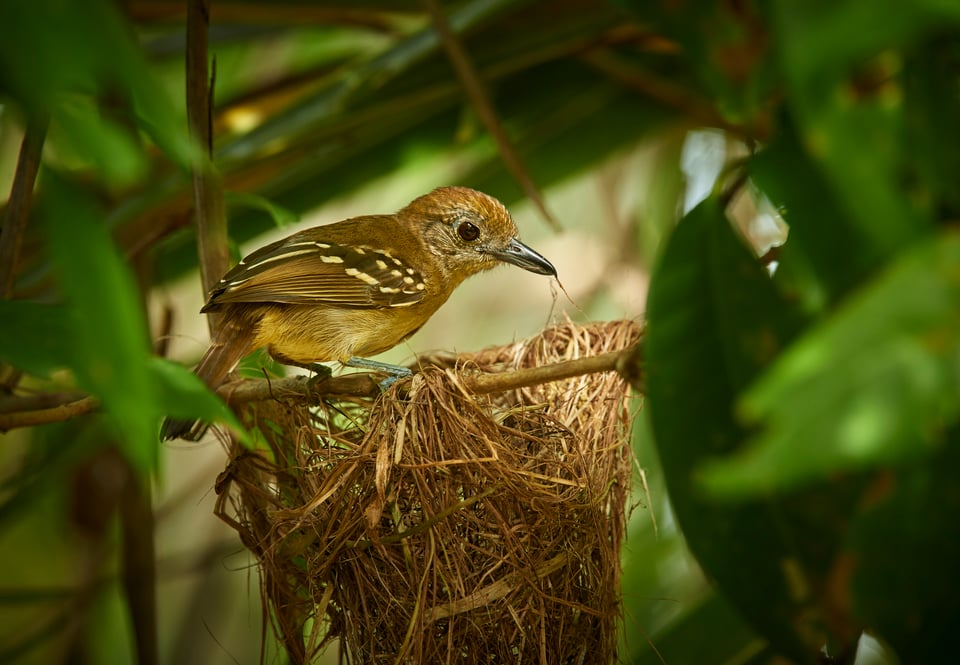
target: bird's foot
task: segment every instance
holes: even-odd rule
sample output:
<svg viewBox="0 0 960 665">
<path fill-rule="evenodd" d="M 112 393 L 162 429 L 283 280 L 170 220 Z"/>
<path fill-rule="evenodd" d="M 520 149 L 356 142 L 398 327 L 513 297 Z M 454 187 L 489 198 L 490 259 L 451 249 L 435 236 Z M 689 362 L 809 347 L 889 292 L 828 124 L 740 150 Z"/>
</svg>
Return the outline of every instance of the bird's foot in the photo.
<svg viewBox="0 0 960 665">
<path fill-rule="evenodd" d="M 343 363 L 345 366 L 382 372 L 388 374 L 379 384 L 381 391 L 385 391 L 394 383 L 399 379 L 412 376 L 413 372 L 409 368 L 359 357 L 352 357 Z"/>
</svg>

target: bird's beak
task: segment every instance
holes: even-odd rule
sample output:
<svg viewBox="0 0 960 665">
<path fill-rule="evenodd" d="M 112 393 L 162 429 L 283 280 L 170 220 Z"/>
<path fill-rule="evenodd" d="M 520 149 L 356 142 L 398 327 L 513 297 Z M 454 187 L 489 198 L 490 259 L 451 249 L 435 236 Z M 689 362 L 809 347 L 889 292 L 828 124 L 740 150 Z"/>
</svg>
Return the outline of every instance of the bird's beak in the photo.
<svg viewBox="0 0 960 665">
<path fill-rule="evenodd" d="M 488 253 L 498 259 L 517 266 L 534 273 L 545 275 L 558 276 L 555 267 L 543 256 L 514 237 L 504 248 L 490 249 Z"/>
</svg>

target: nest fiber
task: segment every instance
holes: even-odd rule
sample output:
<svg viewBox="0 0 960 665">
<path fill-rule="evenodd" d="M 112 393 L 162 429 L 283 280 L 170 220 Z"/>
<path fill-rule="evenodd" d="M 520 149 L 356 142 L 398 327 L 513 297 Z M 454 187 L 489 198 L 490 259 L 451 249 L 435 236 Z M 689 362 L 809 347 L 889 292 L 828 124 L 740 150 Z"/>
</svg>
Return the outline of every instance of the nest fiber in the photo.
<svg viewBox="0 0 960 665">
<path fill-rule="evenodd" d="M 586 326 L 564 323 L 526 341 L 456 358 L 450 367 L 428 367 L 374 399 L 340 400 L 310 407 L 269 401 L 250 407 L 244 417 L 263 434 L 267 446 L 255 452 L 238 448 L 221 480 L 219 510 L 260 562 L 264 599 L 275 629 L 294 663 L 308 663 L 336 639 L 342 663 L 475 663 L 608 664 L 616 661 L 617 628 L 621 613 L 619 549 L 623 538 L 631 467 L 629 425 L 632 415 L 627 384 L 613 371 L 483 395 L 472 394 L 463 384 L 476 372 L 505 373 L 629 348 L 640 337 L 637 325 L 626 321 Z"/>
</svg>

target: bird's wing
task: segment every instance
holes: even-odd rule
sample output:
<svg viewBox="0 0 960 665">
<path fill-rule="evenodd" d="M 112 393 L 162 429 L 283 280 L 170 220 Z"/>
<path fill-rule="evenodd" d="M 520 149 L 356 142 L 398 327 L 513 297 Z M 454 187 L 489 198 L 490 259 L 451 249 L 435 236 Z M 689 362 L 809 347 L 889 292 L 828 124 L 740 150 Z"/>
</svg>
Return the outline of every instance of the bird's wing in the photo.
<svg viewBox="0 0 960 665">
<path fill-rule="evenodd" d="M 385 251 L 363 246 L 351 246 L 305 237 L 299 234 L 264 247 L 247 257 L 225 275 L 212 291 L 204 311 L 216 311 L 221 304 L 236 303 L 323 304 L 349 308 L 376 308 L 409 306 L 421 300 L 425 292 L 422 274 Z"/>
</svg>

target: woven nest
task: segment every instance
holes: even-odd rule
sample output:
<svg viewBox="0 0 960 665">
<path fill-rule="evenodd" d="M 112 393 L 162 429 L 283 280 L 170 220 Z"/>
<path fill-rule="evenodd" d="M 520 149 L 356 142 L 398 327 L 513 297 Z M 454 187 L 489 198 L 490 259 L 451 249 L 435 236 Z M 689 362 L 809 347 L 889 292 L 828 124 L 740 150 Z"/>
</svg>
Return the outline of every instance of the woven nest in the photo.
<svg viewBox="0 0 960 665">
<path fill-rule="evenodd" d="M 591 374 L 525 388 L 478 396 L 464 388 L 464 378 L 478 372 L 505 372 L 625 349 L 639 339 L 638 325 L 625 321 L 580 327 L 567 322 L 526 341 L 457 358 L 454 368 L 429 367 L 374 399 L 357 399 L 309 407 L 268 401 L 247 408 L 245 419 L 265 437 L 267 450 L 237 449 L 220 482 L 218 511 L 260 561 L 263 596 L 274 626 L 294 663 L 309 662 L 333 640 L 339 639 L 342 663 L 615 663 L 620 603 L 620 551 L 631 475 L 629 388 L 615 372 Z"/>
</svg>

